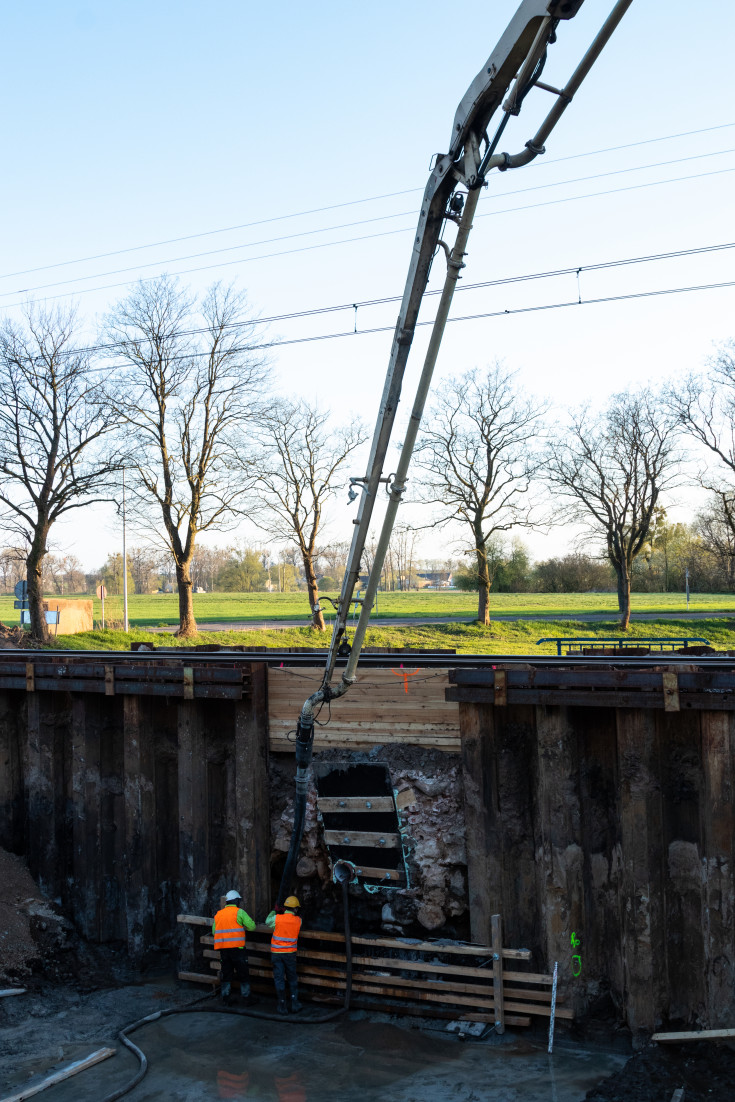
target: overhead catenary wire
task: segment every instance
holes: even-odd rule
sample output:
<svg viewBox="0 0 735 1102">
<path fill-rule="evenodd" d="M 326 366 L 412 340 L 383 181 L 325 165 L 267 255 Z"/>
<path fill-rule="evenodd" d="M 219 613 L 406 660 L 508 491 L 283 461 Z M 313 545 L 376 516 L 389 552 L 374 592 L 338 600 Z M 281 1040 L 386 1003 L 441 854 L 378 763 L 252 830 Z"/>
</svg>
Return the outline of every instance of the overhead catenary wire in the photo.
<svg viewBox="0 0 735 1102">
<path fill-rule="evenodd" d="M 110 257 L 201 238 L 291 219 L 310 216 L 319 213 L 421 192 L 421 188 L 412 187 L 393 192 L 330 204 L 325 206 L 259 219 L 253 221 L 180 236 L 71 259 L 59 261 L 13 272 L 0 274 L 0 279 L 13 278 L 34 273 Z M 708 127 L 645 139 L 605 148 L 536 161 L 529 168 L 541 168 L 572 160 L 626 150 L 660 142 L 695 136 L 733 127 L 735 122 L 728 122 Z"/>
<path fill-rule="evenodd" d="M 156 276 L 91 288 L 79 288 L 67 294 L 73 295 L 126 286 L 140 281 L 145 282 L 158 277 L 163 266 L 280 242 L 407 217 L 415 219 L 417 213 L 413 209 L 294 233 L 161 260 L 150 261 L 124 268 L 78 276 L 26 288 L 0 292 L 0 298 L 11 297 L 20 293 L 27 294 L 132 272 L 138 272 L 154 267 L 160 269 Z M 492 199 L 499 201 L 513 196 L 646 170 L 680 164 L 735 153 L 735 147 L 671 160 L 613 170 L 606 172 L 519 189 L 499 195 L 493 195 Z M 409 232 L 413 225 L 396 230 L 307 247 L 254 257 L 246 257 L 181 271 L 173 274 L 183 275 L 238 263 L 244 263 L 316 248 L 358 241 L 376 237 Z M 610 194 L 615 192 L 603 191 L 588 195 L 567 197 L 547 203 L 529 205 L 479 213 L 476 218 L 488 217 L 541 206 Z M 622 191 L 683 181 L 735 170 L 731 168 L 691 176 L 677 177 L 615 190 Z M 68 297 L 64 294 L 52 298 Z"/>
<path fill-rule="evenodd" d="M 458 286 L 457 292 L 468 291 L 550 278 L 555 278 L 618 267 L 705 254 L 735 248 L 735 241 L 701 246 L 586 264 L 573 265 L 558 269 L 548 269 L 532 273 L 462 284 Z M 401 302 L 401 294 L 360 300 L 356 302 L 334 304 L 234 322 L 222 327 L 225 330 L 253 327 L 349 310 L 356 311 L 360 309 Z M 58 356 L 105 351 L 129 344 L 134 345 L 140 341 L 133 339 L 112 344 L 103 343 L 59 351 Z M 200 335 L 209 331 L 206 326 L 182 331 L 179 335 L 183 337 Z M 424 299 L 441 294 L 440 288 L 425 291 Z M 353 333 L 361 332 L 353 326 Z"/>
<path fill-rule="evenodd" d="M 552 278 L 577 277 L 582 273 L 610 270 L 617 268 L 710 254 L 735 248 L 735 242 L 723 242 L 712 244 L 637 256 L 580 264 L 459 285 L 456 293 L 506 286 Z M 248 328 L 258 324 L 270 324 L 360 308 L 392 304 L 400 301 L 401 295 L 383 297 L 318 307 L 255 319 L 242 323 L 232 323 L 232 328 L 244 325 Z M 320 334 L 307 337 L 278 339 L 255 346 L 246 345 L 230 350 L 234 352 L 246 352 L 255 347 L 266 348 L 351 336 L 361 336 L 392 331 L 393 325 L 354 330 L 354 328 L 329 334 Z M 60 356 L 98 353 L 112 350 L 119 346 L 102 343 L 61 351 Z M 673 288 L 652 292 L 640 292 L 641 296 L 649 293 L 666 294 L 731 285 L 724 283 L 693 286 L 689 288 Z M 179 356 L 170 357 L 170 361 L 205 357 L 209 353 L 190 351 Z M 526 308 L 519 308 L 475 315 L 471 317 L 486 317 L 522 312 Z M 193 336 L 209 331 L 206 327 L 182 331 L 182 336 Z M 124 369 L 127 364 L 118 363 L 97 370 Z M 439 289 L 425 292 L 425 298 L 440 294 Z M 140 344 L 135 339 L 122 344 Z M 429 320 L 417 325 L 432 324 Z M 579 295 L 573 304 L 579 305 Z M 610 297 L 596 301 L 611 301 Z M 464 319 L 450 318 L 450 322 Z M 582 300 L 589 305 L 592 300 Z"/>
</svg>

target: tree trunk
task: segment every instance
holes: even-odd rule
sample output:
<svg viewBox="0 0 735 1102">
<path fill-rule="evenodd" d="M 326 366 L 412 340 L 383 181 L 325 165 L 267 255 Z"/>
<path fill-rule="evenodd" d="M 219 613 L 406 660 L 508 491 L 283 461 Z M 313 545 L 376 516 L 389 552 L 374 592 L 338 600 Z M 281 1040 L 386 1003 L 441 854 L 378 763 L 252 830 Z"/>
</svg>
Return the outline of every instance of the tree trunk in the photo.
<svg viewBox="0 0 735 1102">
<path fill-rule="evenodd" d="M 478 622 L 484 626 L 489 626 L 490 622 L 489 610 L 490 584 L 487 557 L 484 547 L 477 547 L 476 552 L 479 589 L 478 614 Z"/>
<path fill-rule="evenodd" d="M 627 630 L 629 626 L 630 616 L 631 585 L 630 574 L 624 563 L 622 566 L 616 569 L 617 575 L 617 584 L 619 611 L 621 615 L 620 626 L 622 630 Z"/>
<path fill-rule="evenodd" d="M 33 639 L 45 643 L 49 643 L 49 631 L 46 622 L 43 601 L 42 571 L 43 561 L 46 551 L 47 527 L 39 525 L 36 529 L 33 541 L 26 560 L 26 565 L 31 634 Z"/>
<path fill-rule="evenodd" d="M 309 599 L 309 604 L 312 611 L 312 627 L 319 631 L 325 631 L 325 623 L 322 611 L 314 611 L 315 607 L 318 603 L 319 597 L 318 587 L 312 557 L 312 556 L 306 553 L 303 556 L 303 562 Z"/>
<path fill-rule="evenodd" d="M 179 602 L 179 618 L 180 622 L 177 635 L 187 637 L 197 635 L 197 626 L 193 611 L 193 587 L 191 577 L 189 560 L 180 564 L 176 562 L 176 573 Z"/>
</svg>

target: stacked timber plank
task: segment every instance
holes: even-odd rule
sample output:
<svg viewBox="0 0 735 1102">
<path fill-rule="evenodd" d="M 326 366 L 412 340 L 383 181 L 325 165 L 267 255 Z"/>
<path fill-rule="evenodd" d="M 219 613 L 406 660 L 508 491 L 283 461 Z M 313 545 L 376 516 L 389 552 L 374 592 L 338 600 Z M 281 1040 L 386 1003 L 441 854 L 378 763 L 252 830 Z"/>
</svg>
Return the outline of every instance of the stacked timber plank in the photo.
<svg viewBox="0 0 735 1102">
<path fill-rule="evenodd" d="M 314 749 L 333 747 L 352 749 L 368 749 L 375 745 L 403 743 L 457 753 L 460 745 L 457 705 L 446 702 L 445 695 L 449 682 L 449 671 L 405 666 L 397 662 L 395 668 L 365 669 L 348 694 L 341 698 L 327 726 L 316 728 Z M 268 670 L 268 686 L 270 746 L 274 751 L 292 752 L 293 744 L 289 737 L 305 699 L 322 683 L 323 671 L 321 667 L 292 669 L 277 667 Z"/>
<path fill-rule="evenodd" d="M 531 956 L 529 950 L 394 938 L 356 936 L 352 937 L 353 973 L 351 1006 L 358 1008 L 392 1014 L 491 1023 L 501 1030 L 507 1025 L 528 1026 L 532 1017 L 550 1017 L 552 976 L 525 970 Z M 304 1001 L 338 1006 L 345 996 L 345 940 L 343 934 L 306 930 L 300 934 L 298 955 L 299 997 Z M 271 931 L 262 925 L 246 938 L 253 991 L 273 995 L 270 953 Z M 220 953 L 212 948 L 211 919 L 179 914 L 178 922 L 207 928 L 199 938 L 211 973 L 179 972 L 181 980 L 219 985 Z M 557 1004 L 556 1018 L 572 1019 L 572 1012 Z"/>
</svg>

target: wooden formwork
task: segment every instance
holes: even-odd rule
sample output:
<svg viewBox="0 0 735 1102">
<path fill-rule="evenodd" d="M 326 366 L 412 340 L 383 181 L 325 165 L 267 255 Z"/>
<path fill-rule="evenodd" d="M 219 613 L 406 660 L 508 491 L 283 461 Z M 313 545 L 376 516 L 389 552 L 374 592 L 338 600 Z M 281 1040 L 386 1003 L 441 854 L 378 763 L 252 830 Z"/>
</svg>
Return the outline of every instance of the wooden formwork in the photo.
<svg viewBox="0 0 735 1102">
<path fill-rule="evenodd" d="M 314 744 L 316 750 L 335 746 L 354 750 L 369 749 L 376 745 L 405 743 L 455 753 L 461 749 L 457 706 L 444 700 L 449 681 L 449 669 L 423 669 L 418 666 L 402 664 L 397 657 L 395 668 L 368 668 L 360 673 L 358 680 L 347 695 L 335 703 L 328 727 L 316 728 Z M 293 752 L 293 743 L 288 739 L 305 700 L 321 683 L 324 670 L 314 667 L 289 668 L 276 666 L 268 669 L 268 700 L 270 749 L 276 751 Z"/>
<path fill-rule="evenodd" d="M 362 936 L 352 936 L 352 1006 L 382 1012 L 494 1024 L 500 1032 L 506 1025 L 529 1026 L 533 1017 L 550 1017 L 553 976 L 524 970 L 532 958 L 529 950 L 502 947 L 499 916 L 495 916 L 493 946 Z M 340 1003 L 345 989 L 345 938 L 341 933 L 301 930 L 298 953 L 299 997 L 314 1003 Z M 262 925 L 246 937 L 253 991 L 273 994 L 270 952 L 271 930 Z M 177 922 L 207 929 L 198 936 L 203 956 L 209 963 L 211 973 L 179 972 L 180 980 L 215 985 L 219 985 L 220 953 L 214 949 L 210 918 L 181 914 Z M 572 1011 L 557 1003 L 555 1014 L 557 1018 L 572 1019 Z"/>
</svg>

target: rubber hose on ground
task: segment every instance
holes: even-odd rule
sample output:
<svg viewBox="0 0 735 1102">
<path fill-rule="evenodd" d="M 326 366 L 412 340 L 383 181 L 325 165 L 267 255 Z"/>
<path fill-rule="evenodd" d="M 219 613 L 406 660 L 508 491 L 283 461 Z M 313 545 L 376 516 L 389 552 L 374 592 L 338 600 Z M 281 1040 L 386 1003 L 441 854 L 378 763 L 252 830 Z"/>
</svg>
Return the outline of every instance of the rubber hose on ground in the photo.
<svg viewBox="0 0 735 1102">
<path fill-rule="evenodd" d="M 345 935 L 345 994 L 343 1006 L 336 1010 L 316 1017 L 302 1018 L 290 1017 L 253 1009 L 218 1006 L 203 1008 L 200 1004 L 214 997 L 214 993 L 210 993 L 181 1008 L 172 1008 L 155 1012 L 127 1026 L 118 1033 L 118 1039 L 138 1058 L 140 1065 L 138 1071 L 127 1085 L 104 1097 L 100 1102 L 115 1102 L 135 1088 L 144 1078 L 148 1069 L 148 1062 L 144 1052 L 129 1039 L 128 1035 L 144 1025 L 175 1014 L 194 1013 L 223 1013 L 282 1023 L 289 1021 L 295 1024 L 322 1024 L 340 1017 L 349 1010 L 352 986 L 352 949 L 349 913 L 348 883 L 346 879 L 341 881 Z"/>
</svg>

